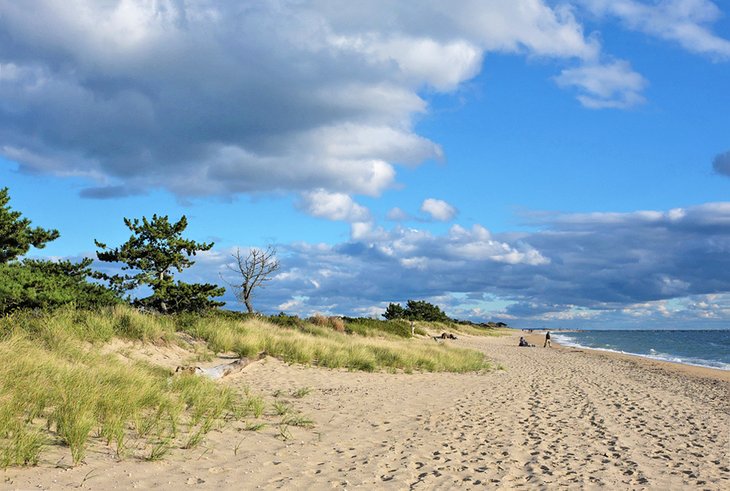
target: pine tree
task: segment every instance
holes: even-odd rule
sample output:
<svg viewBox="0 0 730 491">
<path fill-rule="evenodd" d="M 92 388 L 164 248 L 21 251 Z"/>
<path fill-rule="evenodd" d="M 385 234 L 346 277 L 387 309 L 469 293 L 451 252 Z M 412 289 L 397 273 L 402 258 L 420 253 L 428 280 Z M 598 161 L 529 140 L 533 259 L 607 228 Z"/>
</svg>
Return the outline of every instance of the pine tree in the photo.
<svg viewBox="0 0 730 491">
<path fill-rule="evenodd" d="M 7 187 L 0 189 L 0 264 L 4 264 L 26 254 L 31 246 L 42 249 L 46 243 L 54 240 L 59 237 L 59 232 L 55 230 L 48 230 L 38 227 L 32 229 L 30 220 L 26 218 L 21 218 L 22 214 L 12 210 L 8 204 L 10 199 Z"/>
<path fill-rule="evenodd" d="M 173 280 L 174 269 L 179 272 L 195 264 L 190 256 L 195 256 L 197 252 L 210 250 L 214 244 L 198 242 L 182 238 L 182 234 L 187 226 L 187 220 L 185 216 L 175 223 L 171 223 L 167 216 L 159 216 L 155 214 L 150 221 L 144 216 L 142 220 L 125 218 L 124 223 L 132 233 L 128 241 L 116 248 L 109 248 L 106 244 L 95 240 L 95 244 L 103 250 L 96 253 L 99 260 L 107 262 L 120 262 L 124 264 L 121 269 L 132 274 L 114 275 L 99 273 L 99 277 L 108 280 L 111 287 L 121 293 L 145 285 L 149 286 L 153 292 L 151 296 L 133 301 L 135 305 L 149 308 L 165 313 L 192 311 L 199 311 L 224 305 L 208 298 L 221 296 L 224 292 L 224 288 L 209 284 L 189 284 Z"/>
</svg>

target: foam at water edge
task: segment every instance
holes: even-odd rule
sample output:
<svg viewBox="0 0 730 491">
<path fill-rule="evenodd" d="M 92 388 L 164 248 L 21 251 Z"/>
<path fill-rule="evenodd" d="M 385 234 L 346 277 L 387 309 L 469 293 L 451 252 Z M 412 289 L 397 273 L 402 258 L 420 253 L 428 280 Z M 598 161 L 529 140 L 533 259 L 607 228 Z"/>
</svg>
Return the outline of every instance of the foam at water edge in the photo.
<svg viewBox="0 0 730 491">
<path fill-rule="evenodd" d="M 717 361 L 705 360 L 697 358 L 685 357 L 679 357 L 663 353 L 657 353 L 654 349 L 650 349 L 650 353 L 646 354 L 636 353 L 605 348 L 594 347 L 582 345 L 573 338 L 566 334 L 552 334 L 553 339 L 559 344 L 563 346 L 581 348 L 622 354 L 642 357 L 655 360 L 715 369 L 726 370 L 730 371 L 730 364 Z"/>
</svg>

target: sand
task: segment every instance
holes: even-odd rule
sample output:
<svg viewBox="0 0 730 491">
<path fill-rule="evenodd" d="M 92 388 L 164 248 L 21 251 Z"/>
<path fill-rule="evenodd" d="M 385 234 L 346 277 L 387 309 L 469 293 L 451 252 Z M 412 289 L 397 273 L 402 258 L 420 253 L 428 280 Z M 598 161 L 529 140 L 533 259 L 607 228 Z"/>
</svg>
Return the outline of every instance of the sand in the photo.
<svg viewBox="0 0 730 491">
<path fill-rule="evenodd" d="M 517 348 L 517 333 L 510 337 L 490 338 L 463 336 L 449 343 L 481 350 L 505 369 L 481 374 L 373 374 L 288 365 L 269 357 L 219 382 L 241 389 L 248 387 L 274 401 L 273 394 L 316 422 L 313 428 L 289 427 L 290 439 L 284 441 L 275 425 L 253 433 L 234 426 L 212 432 L 203 445 L 192 450 L 174 450 L 164 461 L 152 462 L 131 459 L 118 462 L 107 448 L 94 448 L 81 466 L 68 467 L 67 448 L 48 453 L 37 468 L 0 470 L 0 488 L 7 489 L 258 489 L 520 489 L 730 489 L 730 372 L 683 368 L 671 364 L 574 348 Z M 298 399 L 291 394 L 305 386 L 310 392 Z M 170 366 L 175 358 L 167 355 Z"/>
</svg>

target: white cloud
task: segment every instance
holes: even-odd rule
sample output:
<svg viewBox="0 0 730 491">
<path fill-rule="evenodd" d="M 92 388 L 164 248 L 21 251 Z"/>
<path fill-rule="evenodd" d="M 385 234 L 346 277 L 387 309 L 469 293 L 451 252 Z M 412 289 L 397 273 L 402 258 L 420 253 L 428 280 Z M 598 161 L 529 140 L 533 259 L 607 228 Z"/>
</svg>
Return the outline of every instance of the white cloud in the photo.
<svg viewBox="0 0 730 491">
<path fill-rule="evenodd" d="M 341 193 L 332 193 L 322 189 L 303 193 L 301 201 L 299 205 L 301 209 L 310 215 L 331 220 L 335 220 L 351 222 L 366 222 L 370 220 L 370 214 L 367 208 L 358 204 L 348 195 Z"/>
<path fill-rule="evenodd" d="M 628 28 L 646 33 L 660 38 L 677 42 L 686 50 L 724 60 L 730 59 L 730 41 L 720 37 L 711 32 L 707 25 L 719 19 L 722 14 L 719 8 L 710 0 L 663 0 L 647 4 L 633 0 L 581 0 L 596 15 L 609 15 L 619 18 Z"/>
<path fill-rule="evenodd" d="M 431 198 L 429 198 L 424 200 L 421 206 L 421 211 L 428 214 L 433 220 L 442 221 L 450 221 L 456 216 L 457 212 L 456 208 L 442 200 Z"/>
<path fill-rule="evenodd" d="M 416 228 L 396 227 L 387 231 L 370 222 L 355 222 L 350 240 L 336 245 L 300 243 L 278 244 L 282 270 L 257 299 L 263 312 L 285 310 L 306 315 L 317 310 L 349 315 L 372 311 L 372 307 L 409 299 L 432 299 L 447 303 L 449 314 L 481 320 L 477 309 L 498 301 L 498 308 L 489 308 L 500 319 L 514 319 L 516 325 L 532 322 L 563 327 L 607 327 L 627 326 L 673 328 L 686 326 L 723 327 L 730 323 L 730 201 L 664 211 L 640 211 L 628 213 L 566 214 L 536 214 L 533 223 L 539 231 L 495 235 L 484 227 L 453 225 L 446 234 L 435 234 Z M 198 263 L 189 273 L 198 281 L 216 282 L 230 259 L 228 252 L 212 251 L 201 255 Z"/>
<path fill-rule="evenodd" d="M 461 82 L 470 78 L 477 74 L 481 64 L 482 50 L 470 43 L 463 40 L 441 43 L 429 38 L 394 37 L 383 39 L 379 36 L 369 35 L 352 37 L 341 37 L 333 39 L 333 43 L 339 47 L 362 53 L 374 60 L 395 63 L 403 80 L 415 85 L 425 83 L 438 90 L 447 91 L 455 89 Z"/>
<path fill-rule="evenodd" d="M 592 109 L 615 108 L 629 108 L 644 102 L 641 92 L 647 85 L 647 81 L 639 74 L 633 71 L 628 62 L 619 60 L 608 64 L 594 64 L 563 70 L 559 76 L 555 77 L 557 84 L 562 87 L 577 87 L 581 92 L 578 98 L 582 105 Z"/>
<path fill-rule="evenodd" d="M 377 0 L 353 3 L 323 0 L 312 2 L 194 2 L 126 0 L 111 3 L 86 0 L 17 2 L 0 0 L 0 80 L 0 153 L 20 164 L 22 170 L 66 176 L 83 176 L 95 181 L 85 197 L 110 197 L 142 193 L 151 188 L 165 188 L 181 196 L 324 190 L 334 193 L 377 195 L 396 184 L 397 165 L 414 165 L 444 156 L 439 145 L 417 134 L 413 118 L 429 110 L 420 90 L 453 91 L 480 71 L 486 53 L 495 52 L 587 61 L 596 59 L 601 48 L 593 38 L 587 39 L 572 10 L 537 0 L 510 0 L 449 2 L 434 0 L 412 3 Z"/>
</svg>

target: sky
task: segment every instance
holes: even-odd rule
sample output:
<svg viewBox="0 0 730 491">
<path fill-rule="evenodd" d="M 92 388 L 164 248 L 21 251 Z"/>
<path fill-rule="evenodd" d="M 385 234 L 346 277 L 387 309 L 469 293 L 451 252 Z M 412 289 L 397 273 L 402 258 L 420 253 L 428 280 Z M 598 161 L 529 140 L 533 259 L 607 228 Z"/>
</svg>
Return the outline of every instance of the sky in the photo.
<svg viewBox="0 0 730 491">
<path fill-rule="evenodd" d="M 282 266 L 270 283 L 253 295 L 254 308 L 267 314 L 380 316 L 390 302 L 425 300 L 439 305 L 450 317 L 478 322 L 502 321 L 516 327 L 623 329 L 730 328 L 730 2 L 723 0 L 514 0 L 408 1 L 258 0 L 254 1 L 116 0 L 0 0 L 0 187 L 9 187 L 12 206 L 38 226 L 58 229 L 61 237 L 28 257 L 67 258 L 95 257 L 94 238 L 115 247 L 130 237 L 122 218 L 161 215 L 189 218 L 185 237 L 216 244 L 179 277 L 185 281 L 235 282 L 229 268 L 235 250 L 275 246 Z M 224 298 L 228 308 L 242 309 L 229 288 Z"/>
</svg>

